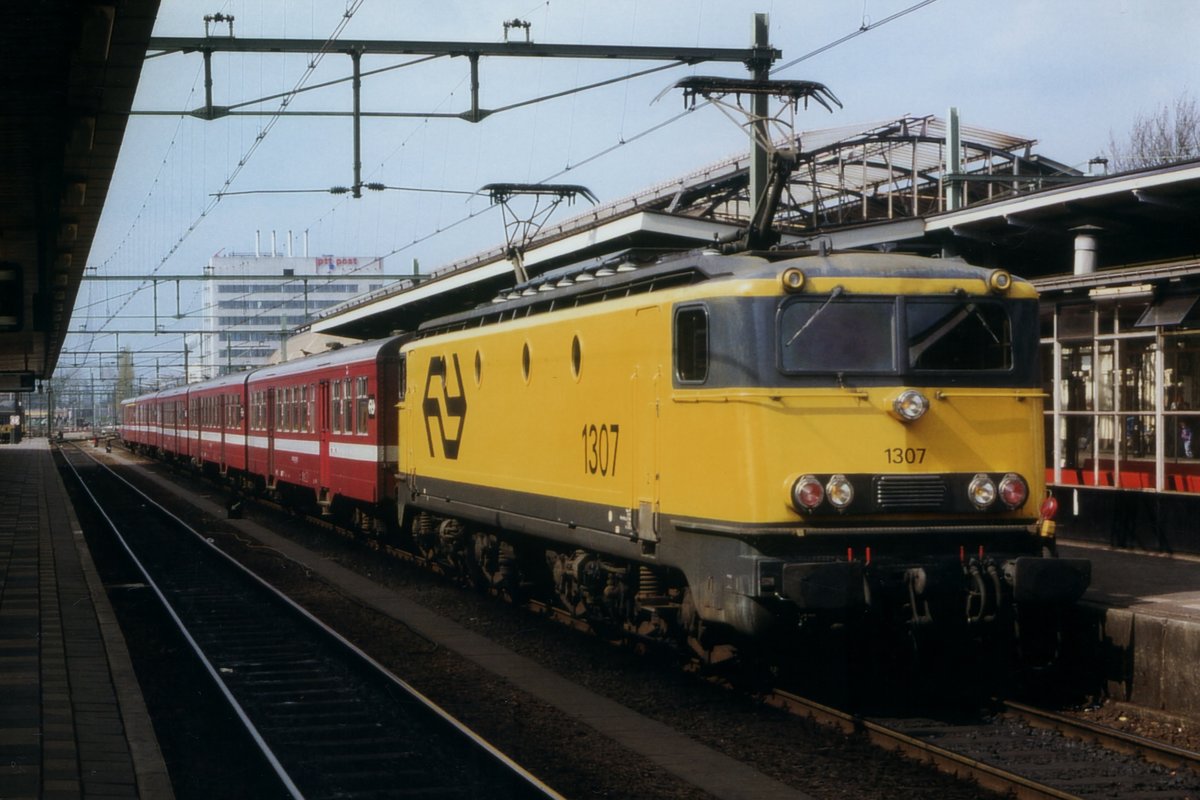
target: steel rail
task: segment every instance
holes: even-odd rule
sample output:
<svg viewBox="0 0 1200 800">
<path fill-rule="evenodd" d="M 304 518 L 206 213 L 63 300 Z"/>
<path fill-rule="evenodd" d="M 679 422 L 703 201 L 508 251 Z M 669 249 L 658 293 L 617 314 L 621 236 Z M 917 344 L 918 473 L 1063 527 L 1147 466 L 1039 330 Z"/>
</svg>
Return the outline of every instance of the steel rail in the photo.
<svg viewBox="0 0 1200 800">
<path fill-rule="evenodd" d="M 847 735 L 863 736 L 874 745 L 897 752 L 959 779 L 971 779 L 982 787 L 1023 800 L 1079 800 L 1080 796 L 1061 790 L 978 759 L 955 752 L 864 717 L 837 709 L 783 690 L 775 690 L 760 697 L 763 702 L 797 716 L 805 717 Z M 1200 773 L 1200 754 L 1131 734 L 1011 701 L 1002 703 L 1009 713 L 1036 727 L 1054 730 L 1064 735 L 1094 743 L 1108 750 L 1141 757 L 1150 762 L 1173 769 L 1187 767 Z M 588 621 L 542 601 L 526 599 L 518 604 L 533 612 L 583 632 L 597 633 Z M 407 562 L 437 574 L 443 574 L 438 563 L 412 552 L 374 541 L 372 548 L 387 556 Z M 328 519 L 303 514 L 308 523 L 346 539 L 355 540 L 358 532 Z M 281 513 L 286 509 L 281 505 L 262 497 L 253 499 L 256 505 Z M 723 678 L 713 674 L 706 679 L 717 684 L 732 688 Z M 490 590 L 493 595 L 512 602 L 500 592 Z"/>
<path fill-rule="evenodd" d="M 776 690 L 764 698 L 765 702 L 795 715 L 808 718 L 820 724 L 837 728 L 847 734 L 864 735 L 872 744 L 930 764 L 940 771 L 958 778 L 974 779 L 981 787 L 1009 795 L 1017 800 L 1079 800 L 1078 796 L 1059 790 L 997 767 L 929 743 L 869 720 L 784 691 Z"/>
<path fill-rule="evenodd" d="M 1094 742 L 1107 749 L 1122 753 L 1141 757 L 1148 761 L 1173 769 L 1187 768 L 1200 773 L 1200 753 L 1181 748 L 1107 726 L 1079 719 L 1014 701 L 1004 701 L 1003 705 L 1007 711 L 1019 717 L 1032 726 L 1056 731 L 1072 738 Z"/>
<path fill-rule="evenodd" d="M 303 800 L 304 796 L 253 722 L 221 676 L 218 670 L 205 654 L 146 567 L 128 543 L 117 525 L 84 480 L 70 458 L 63 458 L 64 462 L 74 475 L 78 484 L 90 500 L 132 562 L 141 574 L 145 583 L 156 595 L 161 606 L 169 616 L 234 712 L 292 798 Z M 133 490 L 193 533 L 195 531 L 131 485 Z M 113 471 L 93 458 L 80 448 L 76 448 L 77 452 L 115 475 Z"/>
<path fill-rule="evenodd" d="M 567 800 L 412 686 L 396 675 L 375 659 L 215 544 L 210 539 L 152 498 L 144 491 L 85 450 L 76 446 L 77 451 L 126 486 L 143 500 L 181 527 L 242 574 L 373 669 L 380 675 L 463 736 L 528 787 L 549 800 Z M 153 580 L 129 547 L 69 459 L 64 459 L 143 575 L 222 691 L 245 724 L 295 798 L 303 798 L 235 698 L 218 672 L 202 651 Z"/>
</svg>

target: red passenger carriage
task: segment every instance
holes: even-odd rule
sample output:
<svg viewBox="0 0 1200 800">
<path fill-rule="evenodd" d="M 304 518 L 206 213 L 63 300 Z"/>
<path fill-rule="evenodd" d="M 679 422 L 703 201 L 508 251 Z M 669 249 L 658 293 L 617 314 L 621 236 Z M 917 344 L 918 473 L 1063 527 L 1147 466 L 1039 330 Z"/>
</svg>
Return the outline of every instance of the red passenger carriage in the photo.
<svg viewBox="0 0 1200 800">
<path fill-rule="evenodd" d="M 393 514 L 378 514 L 378 507 L 394 499 L 398 448 L 397 405 L 400 382 L 399 336 L 328 351 L 319 355 L 126 400 L 122 404 L 121 438 L 129 445 L 191 460 L 212 472 L 237 474 L 258 487 L 289 495 L 292 502 L 311 502 L 327 510 L 337 504 L 349 510 L 362 509 L 377 519 L 391 519 Z"/>
<path fill-rule="evenodd" d="M 121 416 L 120 435 L 123 442 L 128 446 L 136 448 L 145 447 L 148 443 L 149 419 L 152 395 L 147 395 L 134 398 L 125 399 L 121 403 Z"/>
<path fill-rule="evenodd" d="M 178 459 L 185 459 L 192 455 L 192 433 L 189 428 L 188 409 L 188 389 L 186 385 L 160 391 L 155 395 L 152 401 L 157 419 L 157 447 L 165 454 Z"/>
<path fill-rule="evenodd" d="M 254 371 L 247 384 L 249 419 L 248 472 L 264 477 L 268 489 L 283 484 L 310 489 L 317 503 L 327 509 L 336 499 L 371 505 L 382 503 L 393 497 L 397 452 L 397 421 L 394 409 L 398 396 L 399 338 L 394 337 L 338 349 L 319 355 Z"/>
<path fill-rule="evenodd" d="M 246 469 L 246 447 L 247 421 L 246 385 L 250 372 L 240 372 L 190 386 L 188 397 L 189 410 L 193 429 L 193 443 L 192 458 L 205 469 L 213 469 L 223 475 L 229 471 L 242 472 Z"/>
</svg>

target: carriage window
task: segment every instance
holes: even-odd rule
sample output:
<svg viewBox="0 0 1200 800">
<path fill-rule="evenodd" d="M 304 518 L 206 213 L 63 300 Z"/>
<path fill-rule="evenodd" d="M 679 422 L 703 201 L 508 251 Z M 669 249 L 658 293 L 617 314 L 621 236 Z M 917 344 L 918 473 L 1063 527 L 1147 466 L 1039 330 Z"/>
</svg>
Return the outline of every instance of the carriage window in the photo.
<svg viewBox="0 0 1200 800">
<path fill-rule="evenodd" d="M 366 377 L 359 377 L 357 380 L 357 395 L 356 399 L 357 407 L 357 431 L 359 435 L 366 435 L 368 426 L 369 408 L 367 390 L 368 381 Z"/>
<path fill-rule="evenodd" d="M 675 319 L 675 346 L 676 374 L 679 381 L 699 383 L 706 381 L 708 369 L 708 316 L 707 309 L 700 307 L 678 309 Z"/>
<path fill-rule="evenodd" d="M 335 380 L 331 382 L 332 400 L 332 423 L 331 428 L 334 433 L 341 433 L 342 411 L 341 386 L 341 381 Z"/>
<path fill-rule="evenodd" d="M 343 386 L 343 407 L 344 417 L 343 428 L 345 433 L 354 433 L 354 404 L 352 390 L 352 384 L 350 378 L 346 378 L 342 380 Z"/>
<path fill-rule="evenodd" d="M 404 401 L 406 393 L 407 367 L 407 356 L 403 353 L 400 357 L 398 365 L 398 401 Z M 476 373 L 478 377 L 479 363 L 479 358 L 477 353 L 476 368 Z"/>
</svg>

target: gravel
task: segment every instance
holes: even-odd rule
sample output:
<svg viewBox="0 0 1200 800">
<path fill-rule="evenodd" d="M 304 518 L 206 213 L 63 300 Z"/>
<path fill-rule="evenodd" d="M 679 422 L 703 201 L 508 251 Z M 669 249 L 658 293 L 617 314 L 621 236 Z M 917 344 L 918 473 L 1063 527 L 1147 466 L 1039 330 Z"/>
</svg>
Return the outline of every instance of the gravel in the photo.
<svg viewBox="0 0 1200 800">
<path fill-rule="evenodd" d="M 720 688 L 682 670 L 668 659 L 643 656 L 487 596 L 452 585 L 449 581 L 330 533 L 272 515 L 259 520 L 274 530 L 418 603 L 529 658 L 587 688 L 661 722 L 800 791 L 821 798 L 973 798 L 994 796 L 972 785 L 940 774 L 932 769 L 757 702 L 754 698 Z M 297 564 L 231 530 L 223 520 L 202 520 L 208 533 L 225 548 L 566 797 L 688 800 L 709 795 L 493 674 L 420 637 L 401 624 L 365 606 Z"/>
<path fill-rule="evenodd" d="M 668 658 L 641 655 L 476 592 L 457 587 L 445 579 L 331 533 L 269 513 L 250 510 L 247 515 L 325 558 L 365 575 L 410 600 L 451 619 L 597 693 L 659 721 L 802 792 L 820 798 L 944 798 L 948 799 L 997 797 L 975 785 L 940 774 L 932 768 L 758 702 L 755 697 L 720 688 L 682 670 Z M 658 798 L 674 800 L 709 797 L 706 793 L 489 672 L 424 638 L 317 577 L 299 564 L 233 530 L 224 520 L 199 520 L 219 545 L 236 556 L 567 798 Z M 1174 727 L 1184 743 L 1195 735 L 1188 726 L 1132 715 L 1132 709 L 1106 705 L 1082 708 L 1077 712 L 1104 723 L 1122 720 L 1157 738 Z M 192 520 L 199 513 L 175 499 L 163 499 Z M 211 487 L 196 485 L 193 491 L 211 495 Z"/>
</svg>

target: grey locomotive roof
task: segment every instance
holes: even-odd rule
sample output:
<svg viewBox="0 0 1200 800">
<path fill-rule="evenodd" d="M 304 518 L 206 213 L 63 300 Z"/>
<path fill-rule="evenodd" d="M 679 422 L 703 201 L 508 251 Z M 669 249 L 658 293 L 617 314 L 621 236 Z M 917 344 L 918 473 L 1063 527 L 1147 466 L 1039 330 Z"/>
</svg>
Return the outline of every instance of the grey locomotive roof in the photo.
<svg viewBox="0 0 1200 800">
<path fill-rule="evenodd" d="M 873 252 L 849 252 L 826 255 L 809 255 L 786 259 L 773 259 L 753 274 L 739 273 L 737 277 L 772 278 L 788 267 L 794 266 L 801 269 L 807 277 L 833 277 L 918 278 L 973 280 L 984 279 L 991 273 L 991 269 L 974 266 L 959 258 L 934 258 L 904 254 L 893 254 Z"/>
<path fill-rule="evenodd" d="M 973 266 L 958 258 L 943 259 L 909 255 L 871 252 L 852 252 L 827 255 L 789 255 L 781 251 L 769 253 L 726 255 L 710 249 L 665 257 L 644 265 L 628 255 L 603 263 L 596 262 L 559 269 L 503 292 L 489 304 L 468 311 L 431 320 L 419 328 L 424 333 L 466 328 L 636 292 L 647 292 L 669 287 L 725 279 L 771 279 L 790 266 L 799 267 L 808 277 L 917 277 L 970 280 L 986 279 L 991 270 Z"/>
</svg>

